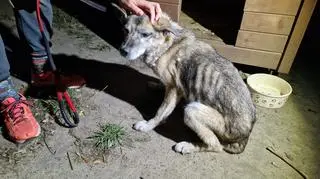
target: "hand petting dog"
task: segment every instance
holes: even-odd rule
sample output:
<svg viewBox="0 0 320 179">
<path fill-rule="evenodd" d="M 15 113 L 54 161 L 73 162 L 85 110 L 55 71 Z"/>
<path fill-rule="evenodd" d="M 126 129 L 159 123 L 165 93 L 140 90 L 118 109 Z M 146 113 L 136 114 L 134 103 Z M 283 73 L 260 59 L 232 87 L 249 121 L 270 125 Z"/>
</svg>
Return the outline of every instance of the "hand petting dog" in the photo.
<svg viewBox="0 0 320 179">
<path fill-rule="evenodd" d="M 130 11 L 135 14 L 140 16 L 145 14 L 146 13 L 149 17 L 153 25 L 160 17 L 162 12 L 161 8 L 159 4 L 154 2 L 150 2 L 145 0 L 119 0 L 120 5 L 127 10 Z"/>
</svg>

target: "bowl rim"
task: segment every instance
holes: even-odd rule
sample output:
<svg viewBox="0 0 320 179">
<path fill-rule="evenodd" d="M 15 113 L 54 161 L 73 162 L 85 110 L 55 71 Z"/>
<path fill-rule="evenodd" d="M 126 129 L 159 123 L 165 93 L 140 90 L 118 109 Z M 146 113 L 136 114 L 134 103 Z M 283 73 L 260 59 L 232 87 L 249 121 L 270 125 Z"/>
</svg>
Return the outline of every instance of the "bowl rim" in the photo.
<svg viewBox="0 0 320 179">
<path fill-rule="evenodd" d="M 269 74 L 263 73 L 254 73 L 256 74 L 252 74 L 248 76 L 246 82 L 247 80 L 247 83 L 250 88 L 251 89 L 260 94 L 264 96 L 275 98 L 282 98 L 287 97 L 291 94 L 293 90 L 290 84 L 285 80 L 277 76 Z M 249 79 L 255 76 L 267 76 L 279 79 L 279 80 L 284 82 L 289 88 L 289 92 L 283 95 L 281 95 L 277 96 L 264 94 L 257 90 L 253 88 L 249 82 Z"/>
</svg>

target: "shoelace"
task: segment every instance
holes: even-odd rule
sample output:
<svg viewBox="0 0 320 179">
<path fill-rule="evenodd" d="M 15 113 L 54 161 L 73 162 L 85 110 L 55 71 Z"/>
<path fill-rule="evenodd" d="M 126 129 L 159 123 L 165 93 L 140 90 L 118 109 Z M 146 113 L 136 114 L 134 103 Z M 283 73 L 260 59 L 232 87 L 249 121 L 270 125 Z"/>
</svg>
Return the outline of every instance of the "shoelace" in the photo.
<svg viewBox="0 0 320 179">
<path fill-rule="evenodd" d="M 2 112 L 7 111 L 9 116 L 13 119 L 13 124 L 15 124 L 23 120 L 24 109 L 23 108 L 21 105 L 23 104 L 28 105 L 30 105 L 28 101 L 26 100 L 20 100 L 22 99 L 18 100 L 9 105 L 7 108 L 0 112 Z"/>
</svg>

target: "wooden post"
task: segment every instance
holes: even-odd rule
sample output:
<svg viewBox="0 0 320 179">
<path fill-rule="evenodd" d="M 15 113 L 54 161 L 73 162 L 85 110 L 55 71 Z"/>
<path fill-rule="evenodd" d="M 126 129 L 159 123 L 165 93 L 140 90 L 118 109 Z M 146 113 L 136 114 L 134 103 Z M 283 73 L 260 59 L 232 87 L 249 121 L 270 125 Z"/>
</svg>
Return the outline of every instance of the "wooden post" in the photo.
<svg viewBox="0 0 320 179">
<path fill-rule="evenodd" d="M 315 7 L 317 2 L 317 0 L 304 0 L 303 4 L 302 5 L 301 10 L 295 25 L 293 28 L 294 28 L 293 32 L 289 40 L 287 47 L 283 53 L 284 53 L 283 57 L 280 63 L 279 68 L 277 71 L 281 73 L 289 73 L 291 67 L 302 40 L 305 32 L 307 28 L 309 22 L 311 18 Z"/>
</svg>

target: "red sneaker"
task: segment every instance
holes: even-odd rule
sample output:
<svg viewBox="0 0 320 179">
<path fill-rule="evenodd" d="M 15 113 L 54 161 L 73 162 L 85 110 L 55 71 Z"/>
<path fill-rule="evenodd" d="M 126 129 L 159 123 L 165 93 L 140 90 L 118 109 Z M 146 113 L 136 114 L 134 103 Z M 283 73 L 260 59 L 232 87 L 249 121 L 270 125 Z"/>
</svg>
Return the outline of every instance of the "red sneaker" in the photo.
<svg viewBox="0 0 320 179">
<path fill-rule="evenodd" d="M 49 86 L 55 85 L 55 75 L 52 71 L 48 71 L 43 73 L 37 74 L 33 73 L 32 75 L 31 84 L 38 87 Z M 82 87 L 85 83 L 85 81 L 82 77 L 77 75 L 73 75 L 67 76 L 61 75 L 61 82 L 65 87 L 72 88 L 78 88 Z"/>
<path fill-rule="evenodd" d="M 8 131 L 10 138 L 16 142 L 21 143 L 25 142 L 25 140 L 30 139 L 36 137 L 40 135 L 41 130 L 40 126 L 34 117 L 29 107 L 25 97 L 21 95 L 20 94 L 20 99 L 18 100 L 14 99 L 16 98 L 10 97 L 6 98 L 1 104 L 1 112 L 3 116 L 5 125 Z"/>
</svg>

